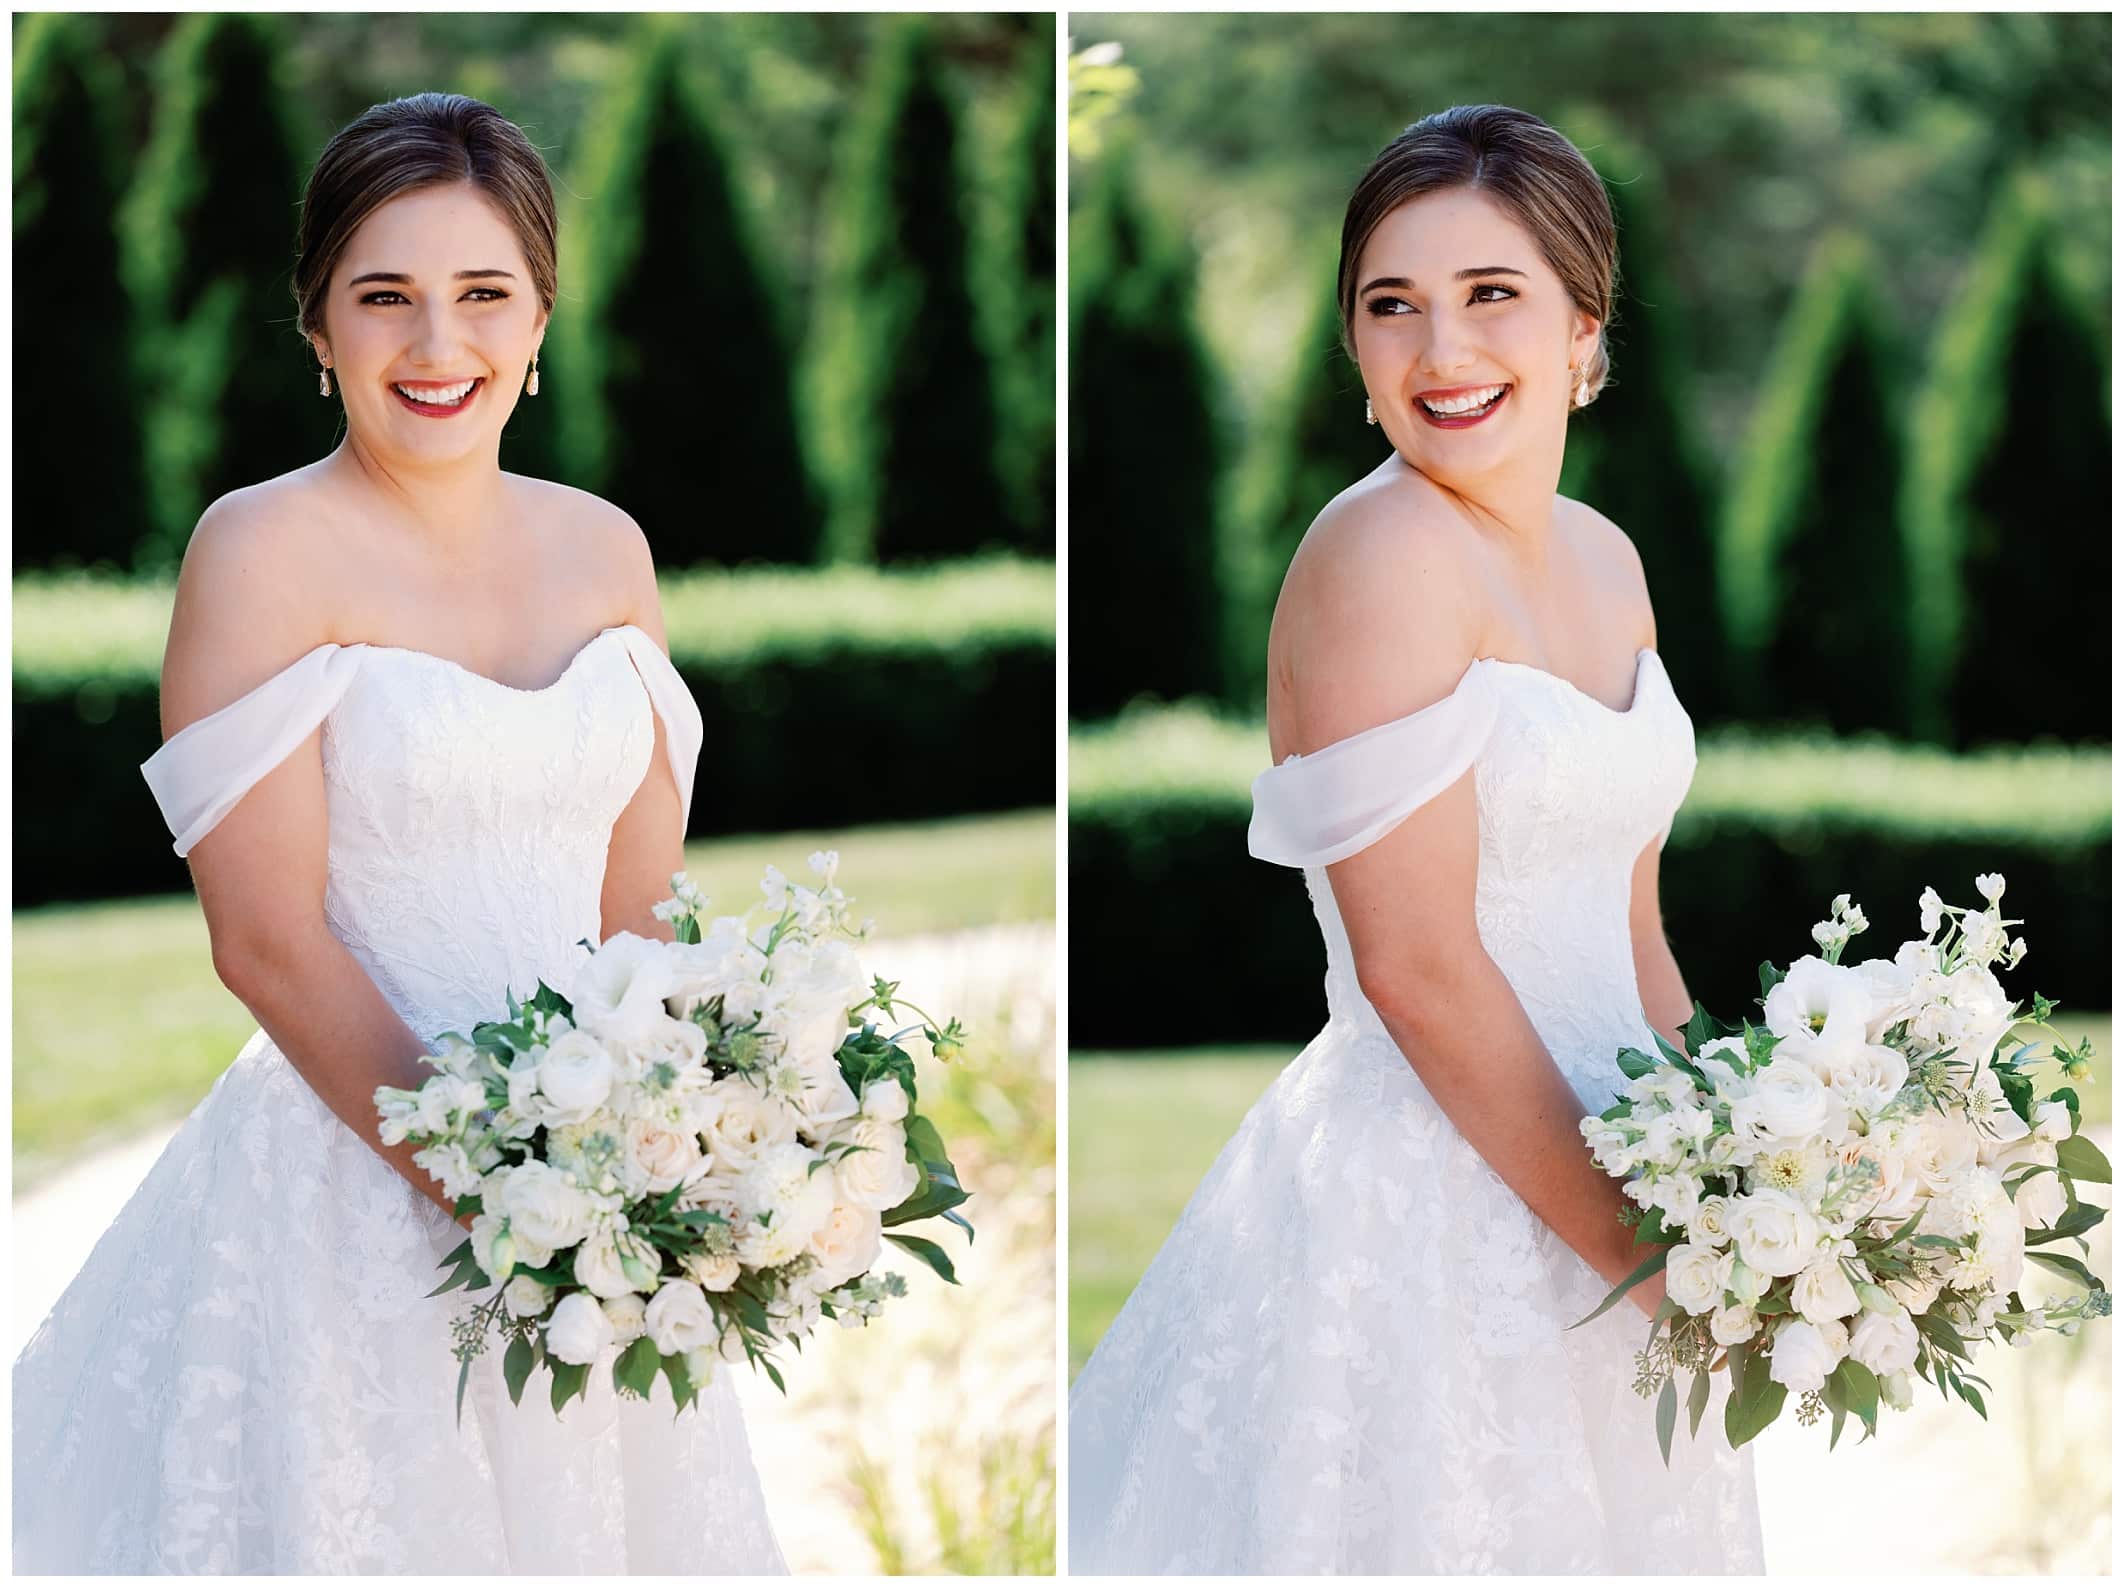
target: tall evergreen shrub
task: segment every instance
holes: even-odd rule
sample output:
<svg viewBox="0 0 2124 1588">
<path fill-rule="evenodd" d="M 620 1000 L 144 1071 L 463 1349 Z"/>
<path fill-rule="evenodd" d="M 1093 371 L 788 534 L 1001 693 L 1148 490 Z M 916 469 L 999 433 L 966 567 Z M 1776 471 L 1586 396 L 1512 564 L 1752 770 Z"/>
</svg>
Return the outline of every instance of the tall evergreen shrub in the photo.
<svg viewBox="0 0 2124 1588">
<path fill-rule="evenodd" d="M 1716 515 L 1712 476 L 1692 422 L 1688 319 L 1668 276 L 1657 169 L 1641 158 L 1619 153 L 1617 140 L 1603 137 L 1596 162 L 1607 181 L 1618 228 L 1621 282 L 1609 323 L 1610 378 L 1596 402 L 1571 417 L 1562 493 L 1595 508 L 1625 531 L 1639 553 L 1656 620 L 1662 662 L 1699 724 L 1726 711 L 1726 648 L 1717 597 L 1715 539 Z"/>
<path fill-rule="evenodd" d="M 602 140 L 589 155 L 585 186 L 582 334 L 564 336 L 554 398 L 567 426 L 575 469 L 641 521 L 663 563 L 811 562 L 820 554 L 822 523 L 799 442 L 794 409 L 792 352 L 783 332 L 784 305 L 769 287 L 731 171 L 725 132 L 684 57 L 681 30 L 667 17 L 645 22 L 601 109 Z"/>
<path fill-rule="evenodd" d="M 218 495 L 312 462 L 332 448 L 339 432 L 340 404 L 317 394 L 317 363 L 296 326 L 290 278 L 296 220 L 309 158 L 295 129 L 283 63 L 283 26 L 276 17 L 200 12 L 186 17 L 172 30 L 159 63 L 153 131 L 124 214 L 124 267 L 147 326 L 143 339 L 149 369 L 148 470 L 157 532 L 140 556 L 150 565 L 174 564 L 203 508 Z"/>
<path fill-rule="evenodd" d="M 17 27 L 14 79 L 14 352 L 17 386 L 14 420 L 13 567 L 108 561 L 125 567 L 146 532 L 138 326 L 121 278 L 116 222 L 120 199 L 121 130 L 113 113 L 120 84 L 104 50 L 105 22 L 71 12 L 27 16 Z"/>
<path fill-rule="evenodd" d="M 814 379 L 815 407 L 835 409 L 836 550 L 844 556 L 897 560 L 954 556 L 1012 542 L 1015 518 L 999 455 L 994 379 L 974 307 L 973 256 L 965 203 L 970 163 L 961 156 L 956 112 L 924 19 L 912 16 L 882 28 L 869 82 L 850 124 L 835 216 L 839 230 L 829 282 L 833 327 Z"/>
<path fill-rule="evenodd" d="M 1728 507 L 1722 592 L 1734 643 L 1735 706 L 1750 715 L 1783 722 L 1818 722 L 1844 733 L 1870 728 L 1905 735 L 1910 727 L 1909 671 L 1912 577 L 1896 509 L 1903 446 L 1891 376 L 1895 357 L 1884 341 L 1873 286 L 1878 267 L 1859 240 L 1839 235 L 1817 249 L 1779 334 Z"/>
<path fill-rule="evenodd" d="M 2103 358 L 2105 338 L 2092 311 L 2054 266 L 2043 188 L 2026 174 L 2005 187 L 1980 235 L 1965 285 L 1943 319 L 1926 384 L 1916 406 L 1903 517 L 1922 572 L 1917 660 L 1922 733 L 1955 746 L 2054 735 L 2070 741 L 2109 738 L 2111 500 L 2108 380 Z"/>
<path fill-rule="evenodd" d="M 1070 403 L 1070 706 L 1073 717 L 1098 718 L 1143 693 L 1170 698 L 1219 693 L 1223 671 L 1216 499 L 1219 462 L 1209 391 L 1209 371 L 1193 320 L 1193 268 L 1182 247 L 1159 233 L 1133 193 L 1125 148 L 1118 146 L 1095 170 L 1071 226 Z"/>
<path fill-rule="evenodd" d="M 986 288 L 1007 310 L 1010 327 L 998 376 L 999 387 L 1009 392 L 1003 436 L 1007 475 L 1017 506 L 1024 548 L 1051 557 L 1055 548 L 1055 444 L 1056 282 L 1054 92 L 1055 58 L 1051 18 L 1047 18 L 1024 47 L 1020 77 L 1021 104 L 1005 160 L 1003 199 L 1009 232 L 999 274 Z"/>
</svg>

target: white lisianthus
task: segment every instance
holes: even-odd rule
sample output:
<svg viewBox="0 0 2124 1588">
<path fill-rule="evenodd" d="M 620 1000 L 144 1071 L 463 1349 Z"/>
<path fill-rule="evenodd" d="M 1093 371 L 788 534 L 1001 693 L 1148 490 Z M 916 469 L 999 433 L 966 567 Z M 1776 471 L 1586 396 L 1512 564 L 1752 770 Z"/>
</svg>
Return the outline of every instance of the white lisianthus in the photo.
<svg viewBox="0 0 2124 1588">
<path fill-rule="evenodd" d="M 543 1315 L 552 1304 L 554 1289 L 528 1275 L 519 1275 L 509 1281 L 503 1292 L 504 1305 L 513 1318 L 533 1318 Z"/>
<path fill-rule="evenodd" d="M 1851 1330 L 1849 1352 L 1852 1358 L 1881 1377 L 1906 1372 L 1914 1365 L 1919 1347 L 1918 1331 L 1910 1315 L 1899 1308 L 1891 1314 L 1866 1311 Z"/>
<path fill-rule="evenodd" d="M 622 931 L 605 940 L 576 970 L 564 991 L 571 1005 L 573 1022 L 585 1031 L 616 1042 L 629 1044 L 649 1038 L 668 1013 L 663 1003 L 674 979 L 669 951 L 674 945 Z"/>
<path fill-rule="evenodd" d="M 905 1132 L 901 1125 L 864 1117 L 852 1121 L 836 1133 L 835 1141 L 852 1144 L 857 1150 L 836 1154 L 833 1174 L 837 1201 L 858 1205 L 881 1213 L 889 1211 L 911 1196 L 919 1183 L 919 1174 L 907 1155 Z"/>
<path fill-rule="evenodd" d="M 562 1298 L 546 1326 L 546 1348 L 549 1355 L 558 1360 L 578 1365 L 593 1364 L 601 1351 L 614 1342 L 614 1328 L 597 1298 L 581 1291 Z"/>
<path fill-rule="evenodd" d="M 1796 1275 L 1791 1293 L 1794 1306 L 1802 1317 L 1818 1325 L 1843 1320 L 1860 1310 L 1859 1297 L 1835 1254 L 1827 1254 L 1812 1261 Z"/>
<path fill-rule="evenodd" d="M 1731 1237 L 1727 1223 L 1729 1199 L 1722 1195 L 1701 1196 L 1687 1222 L 1687 1237 L 1690 1243 L 1700 1247 L 1713 1248 L 1725 1246 Z"/>
<path fill-rule="evenodd" d="M 876 1262 L 881 1249 L 881 1215 L 876 1211 L 849 1204 L 837 1205 L 810 1239 L 809 1249 L 820 1265 L 812 1281 L 815 1291 L 827 1291 L 868 1271 Z"/>
<path fill-rule="evenodd" d="M 546 1258 L 524 1259 L 541 1266 L 554 1252 L 583 1240 L 598 1215 L 610 1208 L 613 1199 L 600 1199 L 572 1181 L 565 1173 L 535 1159 L 488 1176 L 486 1204 L 508 1218 L 521 1250 L 527 1242 L 545 1251 Z"/>
<path fill-rule="evenodd" d="M 1819 1325 L 1797 1317 L 1779 1326 L 1773 1340 L 1770 1367 L 1770 1378 L 1796 1392 L 1820 1391 L 1828 1375 L 1847 1354 L 1849 1338 L 1841 1323 Z"/>
<path fill-rule="evenodd" d="M 502 1283 L 508 1281 L 518 1260 L 516 1244 L 509 1231 L 508 1222 L 504 1217 L 484 1211 L 474 1217 L 469 1230 L 473 1258 L 491 1282 Z"/>
<path fill-rule="evenodd" d="M 698 1285 L 686 1280 L 672 1280 L 665 1283 L 647 1305 L 645 1319 L 648 1335 L 661 1354 L 685 1354 L 712 1344 L 717 1337 L 717 1325 L 702 1290 Z"/>
<path fill-rule="evenodd" d="M 800 1119 L 786 1102 L 765 1092 L 742 1077 L 733 1075 L 716 1082 L 707 1091 L 704 1108 L 707 1118 L 702 1134 L 718 1167 L 739 1172 L 750 1169 L 768 1153 L 795 1140 Z"/>
<path fill-rule="evenodd" d="M 1745 1305 L 1718 1306 L 1711 1313 L 1710 1327 L 1713 1340 L 1722 1347 L 1732 1347 L 1746 1343 L 1754 1337 L 1760 1325 L 1760 1320 L 1750 1307 Z"/>
<path fill-rule="evenodd" d="M 871 1082 L 864 1087 L 860 1107 L 865 1117 L 887 1123 L 898 1123 L 905 1119 L 910 1107 L 906 1089 L 897 1077 L 888 1076 Z M 2055 1105 L 2062 1110 L 2063 1104 Z"/>
<path fill-rule="evenodd" d="M 1823 1232 L 1817 1217 L 1799 1198 L 1786 1191 L 1766 1188 L 1740 1196 L 1729 1205 L 1727 1216 L 1737 1254 L 1749 1268 L 1767 1277 L 1782 1277 L 1798 1273 L 1813 1256 Z"/>
<path fill-rule="evenodd" d="M 2033 1110 L 2034 1117 L 2032 1132 L 2038 1139 L 2055 1144 L 2069 1138 L 2074 1130 L 2068 1105 L 2063 1100 L 2045 1100 L 2035 1103 Z"/>
<path fill-rule="evenodd" d="M 1666 1287 L 1668 1295 L 1692 1315 L 1710 1311 L 1719 1305 L 1733 1266 L 1732 1253 L 1685 1243 L 1669 1248 L 1666 1265 Z"/>
<path fill-rule="evenodd" d="M 631 1291 L 604 1299 L 600 1304 L 613 1329 L 613 1344 L 624 1346 L 630 1344 L 645 1332 L 644 1317 L 644 1298 L 637 1293 Z"/>
<path fill-rule="evenodd" d="M 1838 1049 L 1863 1039 L 1873 1000 L 1867 979 L 1854 968 L 1831 964 L 1812 954 L 1794 961 L 1783 978 L 1764 998 L 1764 1024 L 1781 1040 L 1776 1056 L 1807 1059 L 1819 1048 Z"/>
</svg>

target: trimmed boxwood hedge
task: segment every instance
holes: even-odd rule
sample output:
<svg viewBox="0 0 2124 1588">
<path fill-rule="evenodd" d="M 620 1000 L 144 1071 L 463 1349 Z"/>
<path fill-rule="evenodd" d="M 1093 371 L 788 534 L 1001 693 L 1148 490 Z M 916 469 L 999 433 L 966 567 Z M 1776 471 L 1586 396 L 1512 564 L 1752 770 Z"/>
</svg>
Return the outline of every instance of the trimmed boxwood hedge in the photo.
<svg viewBox="0 0 2124 1588">
<path fill-rule="evenodd" d="M 2041 748 L 1965 756 L 1877 742 L 1724 733 L 1699 737 L 1699 769 L 1662 857 L 1662 908 L 1670 940 L 1692 996 L 1731 1019 L 1757 995 L 1755 965 L 1815 951 L 1808 934 L 1836 893 L 1849 891 L 1873 919 L 1849 957 L 1886 954 L 1916 930 L 1917 895 L 1930 883 L 1953 903 L 1980 904 L 1971 879 L 1988 870 L 2006 875 L 2008 916 L 2027 919 L 2028 959 L 2006 978 L 2009 995 L 2025 1000 L 2033 989 L 2082 1009 L 2110 1006 L 2109 753 Z M 1069 830 L 1071 941 L 1078 967 L 1099 982 L 1099 1046 L 1114 1049 L 1306 1039 L 1325 1017 L 1323 949 L 1299 874 L 1247 856 L 1248 778 L 1266 762 L 1262 730 L 1182 710 L 1140 714 L 1072 737 Z"/>
<path fill-rule="evenodd" d="M 1052 564 L 987 558 L 908 574 L 849 568 L 666 575 L 663 601 L 673 660 L 699 703 L 706 727 L 689 836 L 891 821 L 1046 804 L 1054 794 L 1054 596 Z M 170 604 L 170 587 L 72 578 L 17 581 L 14 687 L 16 905 L 186 889 L 190 882 L 138 767 L 160 745 L 158 675 Z"/>
</svg>

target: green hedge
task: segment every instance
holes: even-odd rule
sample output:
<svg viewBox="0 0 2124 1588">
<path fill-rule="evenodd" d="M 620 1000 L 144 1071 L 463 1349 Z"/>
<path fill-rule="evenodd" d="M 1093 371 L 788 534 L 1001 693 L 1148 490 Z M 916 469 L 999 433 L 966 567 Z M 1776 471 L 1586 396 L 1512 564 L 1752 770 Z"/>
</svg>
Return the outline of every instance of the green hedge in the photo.
<svg viewBox="0 0 2124 1588">
<path fill-rule="evenodd" d="M 851 568 L 667 574 L 662 596 L 673 658 L 700 706 L 708 730 L 688 836 L 903 820 L 1045 804 L 1053 795 L 1054 588 L 1052 564 L 987 558 L 903 574 Z M 171 599 L 170 586 L 71 578 L 18 579 L 15 592 L 16 905 L 187 888 L 190 884 L 138 767 L 160 745 L 158 679 Z"/>
<path fill-rule="evenodd" d="M 2110 758 L 2106 750 L 2035 748 L 1957 756 L 1933 749 L 1814 735 L 1768 737 L 1733 731 L 1699 736 L 1699 767 L 1662 859 L 1662 911 L 1690 993 L 1729 1017 L 1756 995 L 1755 965 L 1814 951 L 1807 932 L 1837 892 L 1850 891 L 1874 920 L 1858 954 L 1888 953 L 1915 930 L 1917 895 L 1930 883 L 1952 901 L 1977 902 L 1971 879 L 1986 870 L 2007 876 L 2010 914 L 2028 920 L 2029 960 L 2007 978 L 2009 994 L 2025 999 L 2033 988 L 2080 1008 L 2109 1007 Z M 1069 855 L 1072 940 L 1095 965 L 1155 965 L 1155 977 L 1121 977 L 1100 994 L 1100 1044 L 1120 1048 L 1307 1038 L 1324 1018 L 1322 947 L 1299 874 L 1247 856 L 1248 781 L 1267 762 L 1263 731 L 1182 709 L 1139 712 L 1071 737 Z"/>
</svg>

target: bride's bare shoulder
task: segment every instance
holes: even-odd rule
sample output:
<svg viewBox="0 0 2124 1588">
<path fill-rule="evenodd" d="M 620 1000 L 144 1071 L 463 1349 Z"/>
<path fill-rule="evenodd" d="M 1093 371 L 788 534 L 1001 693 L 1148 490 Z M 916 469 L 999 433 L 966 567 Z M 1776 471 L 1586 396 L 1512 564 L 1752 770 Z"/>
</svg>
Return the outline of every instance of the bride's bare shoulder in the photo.
<svg viewBox="0 0 2124 1588">
<path fill-rule="evenodd" d="M 511 475 L 510 480 L 530 505 L 555 564 L 563 570 L 572 589 L 596 589 L 612 624 L 633 623 L 662 642 L 664 635 L 652 550 L 643 529 L 628 511 L 594 493 L 555 481 Z"/>
<path fill-rule="evenodd" d="M 1626 623 L 1642 645 L 1656 647 L 1656 628 L 1642 557 L 1631 538 L 1619 525 L 1590 505 L 1559 495 L 1556 499 L 1560 522 L 1569 525 L 1580 549 L 1582 563 L 1595 586 L 1591 599 L 1619 614 L 1627 614 Z"/>
<path fill-rule="evenodd" d="M 1302 752 L 1373 724 L 1407 714 L 1447 694 L 1465 670 L 1481 630 L 1482 591 L 1472 532 L 1431 482 L 1394 460 L 1340 494 L 1317 517 L 1290 563 L 1272 620 L 1269 649 L 1269 709 L 1272 745 L 1279 757 L 1293 748 Z"/>
</svg>

